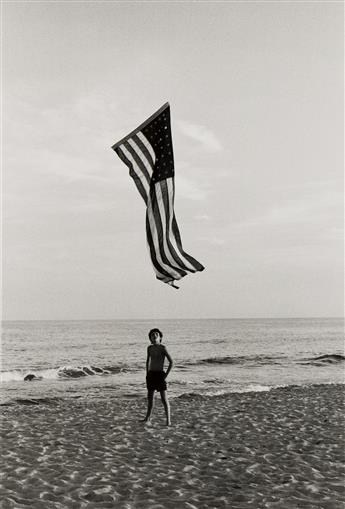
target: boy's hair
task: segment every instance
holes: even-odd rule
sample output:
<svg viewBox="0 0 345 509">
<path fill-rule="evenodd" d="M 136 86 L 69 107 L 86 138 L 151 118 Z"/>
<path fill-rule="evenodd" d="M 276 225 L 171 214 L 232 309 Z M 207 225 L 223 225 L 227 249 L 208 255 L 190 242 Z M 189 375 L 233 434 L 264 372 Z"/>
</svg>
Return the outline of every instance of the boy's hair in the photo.
<svg viewBox="0 0 345 509">
<path fill-rule="evenodd" d="M 160 340 L 162 340 L 163 334 L 158 328 L 154 328 L 150 330 L 148 334 L 148 337 L 151 338 L 151 335 L 154 333 L 158 333 L 160 337 Z"/>
</svg>

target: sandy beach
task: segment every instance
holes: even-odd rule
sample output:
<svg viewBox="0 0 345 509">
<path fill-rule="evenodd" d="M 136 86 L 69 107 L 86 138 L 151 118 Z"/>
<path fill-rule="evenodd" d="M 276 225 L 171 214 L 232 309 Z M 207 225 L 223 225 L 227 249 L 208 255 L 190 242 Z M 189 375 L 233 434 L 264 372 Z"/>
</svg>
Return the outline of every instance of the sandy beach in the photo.
<svg viewBox="0 0 345 509">
<path fill-rule="evenodd" d="M 171 400 L 172 427 L 166 428 L 162 404 L 157 396 L 152 423 L 146 426 L 139 421 L 145 413 L 146 400 L 135 398 L 131 399 L 34 401 L 2 407 L 2 477 L 1 482 L 2 508 L 107 508 L 140 509 L 265 508 L 297 509 L 304 508 L 343 509 L 345 501 L 344 472 L 344 442 L 343 387 L 339 385 L 279 388 L 268 392 L 224 395 L 215 397 L 185 396 Z"/>
</svg>

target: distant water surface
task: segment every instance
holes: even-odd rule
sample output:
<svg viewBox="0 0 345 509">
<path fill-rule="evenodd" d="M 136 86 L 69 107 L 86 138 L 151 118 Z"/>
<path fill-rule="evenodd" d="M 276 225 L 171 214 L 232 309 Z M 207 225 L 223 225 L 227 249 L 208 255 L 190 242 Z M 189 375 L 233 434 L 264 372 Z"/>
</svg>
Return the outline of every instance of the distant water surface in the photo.
<svg viewBox="0 0 345 509">
<path fill-rule="evenodd" d="M 174 368 L 168 379 L 170 395 L 175 397 L 185 393 L 194 393 L 211 395 L 229 392 L 260 391 L 283 385 L 333 383 L 344 383 L 344 323 L 342 318 L 301 318 L 295 319 L 221 319 L 148 321 L 144 320 L 82 321 L 20 321 L 4 322 L 2 328 L 1 402 L 14 402 L 29 398 L 36 399 L 79 397 L 133 397 L 145 395 L 145 372 L 146 350 L 149 343 L 147 335 L 150 328 L 159 327 L 164 333 L 163 341 L 175 362 Z M 24 382 L 26 374 L 34 374 L 39 380 Z"/>
</svg>

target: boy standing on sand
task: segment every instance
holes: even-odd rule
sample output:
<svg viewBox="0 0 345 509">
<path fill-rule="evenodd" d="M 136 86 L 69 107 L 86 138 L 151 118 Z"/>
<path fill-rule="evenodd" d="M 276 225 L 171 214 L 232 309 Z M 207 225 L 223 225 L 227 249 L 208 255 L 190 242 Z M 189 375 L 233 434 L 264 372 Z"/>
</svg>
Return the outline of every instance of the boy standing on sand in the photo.
<svg viewBox="0 0 345 509">
<path fill-rule="evenodd" d="M 166 422 L 167 426 L 171 426 L 170 415 L 170 408 L 166 392 L 167 388 L 166 379 L 173 365 L 172 359 L 165 346 L 161 344 L 163 333 L 158 329 L 157 328 L 150 330 L 148 335 L 151 343 L 147 349 L 146 372 L 146 383 L 148 392 L 147 395 L 148 400 L 147 413 L 144 422 L 149 422 L 153 408 L 154 394 L 155 389 L 160 392 L 160 393 L 166 416 Z M 169 364 L 166 372 L 164 372 L 164 361 L 167 357 Z"/>
</svg>

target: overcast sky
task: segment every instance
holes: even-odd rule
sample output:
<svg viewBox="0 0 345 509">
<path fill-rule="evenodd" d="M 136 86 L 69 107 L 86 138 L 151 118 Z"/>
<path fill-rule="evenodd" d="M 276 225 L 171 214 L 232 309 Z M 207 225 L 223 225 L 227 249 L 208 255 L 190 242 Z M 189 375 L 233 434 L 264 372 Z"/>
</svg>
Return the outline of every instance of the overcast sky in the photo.
<svg viewBox="0 0 345 509">
<path fill-rule="evenodd" d="M 343 4 L 334 2 L 216 2 L 153 3 L 77 2 L 3 2 L 3 235 L 3 289 L 4 319 L 50 319 L 341 316 L 343 308 Z M 204 272 L 182 278 L 178 291 L 156 280 L 146 246 L 144 204 L 128 174 L 128 169 L 109 147 L 142 122 L 165 102 L 170 101 L 175 159 L 176 202 L 175 209 L 185 250 L 206 266 Z"/>
</svg>

